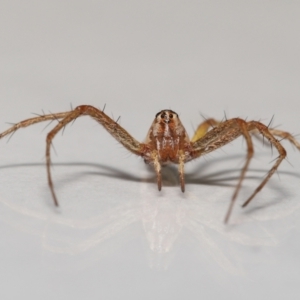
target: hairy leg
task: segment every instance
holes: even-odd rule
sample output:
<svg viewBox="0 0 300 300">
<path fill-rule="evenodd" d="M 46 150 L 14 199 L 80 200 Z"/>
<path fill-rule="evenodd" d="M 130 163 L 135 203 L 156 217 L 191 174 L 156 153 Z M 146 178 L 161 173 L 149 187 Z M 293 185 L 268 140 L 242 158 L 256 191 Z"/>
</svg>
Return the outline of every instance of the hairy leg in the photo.
<svg viewBox="0 0 300 300">
<path fill-rule="evenodd" d="M 273 129 L 269 129 L 269 131 L 272 135 L 280 137 L 287 140 L 295 146 L 300 150 L 300 143 L 296 140 L 294 136 L 288 132 L 283 131 L 281 130 Z"/>
<path fill-rule="evenodd" d="M 86 105 L 82 105 L 77 107 L 63 118 L 49 133 L 46 140 L 46 162 L 47 170 L 48 182 L 54 201 L 55 205 L 59 206 L 58 205 L 57 197 L 56 196 L 51 175 L 50 166 L 51 163 L 50 156 L 51 143 L 56 134 L 69 123 L 71 122 L 80 116 L 87 115 L 91 117 L 101 124 L 112 136 L 126 148 L 133 153 L 138 155 L 142 155 L 143 145 L 137 141 L 115 121 L 109 117 L 102 111 L 92 106 Z"/>
<path fill-rule="evenodd" d="M 145 148 L 144 144 L 140 143 L 136 140 L 125 130 L 115 121 L 109 117 L 102 111 L 94 107 L 87 105 L 82 105 L 77 107 L 73 110 L 68 112 L 59 113 L 43 115 L 25 120 L 18 123 L 12 126 L 12 127 L 0 134 L 0 138 L 12 133 L 21 128 L 27 127 L 34 124 L 45 121 L 53 120 L 57 120 L 58 124 L 51 130 L 47 136 L 46 143 L 46 161 L 48 181 L 51 192 L 55 205 L 58 206 L 58 202 L 54 190 L 53 182 L 51 177 L 50 166 L 51 161 L 50 158 L 50 148 L 52 141 L 56 134 L 68 124 L 77 118 L 81 116 L 87 115 L 91 117 L 98 122 L 119 142 L 127 149 L 131 152 L 137 155 L 142 155 Z"/>
<path fill-rule="evenodd" d="M 227 223 L 228 221 L 239 191 L 241 187 L 243 181 L 245 177 L 246 172 L 249 166 L 251 158 L 253 157 L 254 152 L 252 140 L 250 135 L 248 131 L 247 124 L 244 120 L 240 119 L 237 119 L 237 123 L 240 128 L 241 132 L 244 136 L 247 144 L 247 154 L 246 161 L 240 175 L 240 177 L 234 193 L 231 200 L 227 213 L 225 217 L 224 222 Z"/>
<path fill-rule="evenodd" d="M 192 143 L 194 151 L 194 156 L 197 157 L 207 154 L 229 143 L 241 135 L 244 135 L 248 147 L 246 163 L 245 164 L 240 177 L 239 182 L 232 198 L 230 206 L 225 218 L 225 222 L 227 222 L 230 216 L 231 211 L 242 182 L 246 172 L 251 158 L 253 154 L 253 148 L 251 138 L 248 132 L 259 132 L 263 137 L 267 138 L 272 145 L 275 146 L 278 151 L 279 155 L 276 161 L 266 177 L 256 189 L 243 205 L 243 207 L 247 205 L 264 186 L 277 169 L 281 162 L 286 156 L 286 152 L 280 142 L 276 139 L 267 126 L 259 122 L 254 121 L 246 122 L 244 120 L 236 118 L 221 123 L 206 134 L 201 138 Z M 284 132 L 273 131 L 274 134 L 279 135 Z M 292 143 L 297 146 L 297 143 L 288 136 Z"/>
<path fill-rule="evenodd" d="M 270 170 L 267 175 L 257 188 L 255 190 L 250 197 L 246 200 L 242 206 L 243 207 L 244 207 L 250 203 L 250 202 L 255 196 L 265 185 L 278 168 L 283 159 L 286 157 L 286 151 L 279 141 L 278 141 L 270 131 L 267 126 L 266 126 L 259 122 L 253 121 L 247 123 L 248 129 L 250 131 L 253 129 L 257 129 L 264 137 L 268 139 L 271 144 L 275 146 L 278 151 L 279 155 L 275 162 L 273 166 Z M 276 132 L 279 133 L 281 132 Z"/>
<path fill-rule="evenodd" d="M 71 112 L 64 112 L 62 113 L 57 113 L 44 115 L 40 115 L 40 116 L 28 119 L 22 121 L 17 123 L 5 131 L 0 134 L 0 139 L 7 135 L 11 134 L 18 130 L 18 129 L 27 127 L 32 125 L 38 123 L 51 120 L 57 120 L 57 121 L 67 116 Z"/>
</svg>

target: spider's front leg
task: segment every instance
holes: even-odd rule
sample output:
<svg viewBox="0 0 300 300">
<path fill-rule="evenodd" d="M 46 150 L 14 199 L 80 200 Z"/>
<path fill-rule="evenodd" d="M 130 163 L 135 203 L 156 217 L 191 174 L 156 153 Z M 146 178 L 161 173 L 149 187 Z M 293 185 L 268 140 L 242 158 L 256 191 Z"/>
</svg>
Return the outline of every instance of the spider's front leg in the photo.
<svg viewBox="0 0 300 300">
<path fill-rule="evenodd" d="M 46 143 L 46 161 L 48 182 L 55 205 L 58 206 L 58 201 L 54 189 L 50 168 L 51 163 L 50 154 L 51 144 L 53 139 L 57 133 L 69 123 L 81 116 L 87 115 L 91 117 L 101 124 L 111 135 L 127 149 L 131 152 L 137 155 L 142 155 L 144 150 L 144 144 L 140 143 L 136 140 L 125 130 L 115 121 L 109 117 L 102 111 L 92 106 L 86 105 L 82 105 L 77 107 L 72 111 L 65 115 L 65 116 L 55 127 L 47 136 Z"/>
</svg>

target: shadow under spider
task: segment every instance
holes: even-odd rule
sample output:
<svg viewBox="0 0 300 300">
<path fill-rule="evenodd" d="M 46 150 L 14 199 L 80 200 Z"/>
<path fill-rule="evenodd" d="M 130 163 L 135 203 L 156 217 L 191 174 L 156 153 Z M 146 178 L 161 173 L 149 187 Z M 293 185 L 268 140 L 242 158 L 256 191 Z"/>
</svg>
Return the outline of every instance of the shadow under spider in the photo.
<svg viewBox="0 0 300 300">
<path fill-rule="evenodd" d="M 241 168 L 235 168 L 225 169 L 221 171 L 218 170 L 203 176 L 198 175 L 209 168 L 214 166 L 223 161 L 235 160 L 244 156 L 233 155 L 210 160 L 202 161 L 199 165 L 199 170 L 185 173 L 185 180 L 186 184 L 196 184 L 226 187 L 234 187 L 240 176 Z M 147 178 L 134 175 L 130 173 L 117 168 L 102 164 L 86 162 L 68 162 L 64 163 L 53 163 L 52 166 L 71 166 L 76 167 L 80 166 L 85 167 L 91 167 L 103 170 L 105 171 L 86 171 L 82 172 L 76 176 L 68 177 L 68 182 L 73 181 L 77 177 L 84 175 L 97 175 L 135 182 L 156 183 L 156 175 L 151 166 L 146 165 L 150 171 L 153 171 L 153 176 L 147 177 Z M 162 168 L 162 177 L 167 183 L 170 172 L 176 177 L 177 181 L 176 183 L 179 183 L 177 166 L 173 165 L 169 165 Z M 22 167 L 31 167 L 35 166 L 38 167 L 45 166 L 45 163 L 24 163 L 4 165 L 0 166 L 0 169 L 6 169 Z M 299 174 L 295 172 L 283 171 L 279 170 L 280 174 L 290 175 L 291 176 L 300 178 Z M 251 172 L 262 173 L 266 174 L 267 170 L 265 169 L 253 169 L 249 168 L 248 173 Z M 252 179 L 257 180 L 262 178 L 259 176 L 247 175 L 247 173 L 244 180 Z M 165 186 L 173 186 L 176 184 L 165 184 Z M 226 183 L 231 181 L 235 181 L 233 184 Z M 228 176 L 229 174 L 233 174 L 236 173 L 237 175 Z M 59 182 L 57 182 L 55 186 L 59 187 Z M 278 188 L 277 184 L 274 189 Z"/>
</svg>

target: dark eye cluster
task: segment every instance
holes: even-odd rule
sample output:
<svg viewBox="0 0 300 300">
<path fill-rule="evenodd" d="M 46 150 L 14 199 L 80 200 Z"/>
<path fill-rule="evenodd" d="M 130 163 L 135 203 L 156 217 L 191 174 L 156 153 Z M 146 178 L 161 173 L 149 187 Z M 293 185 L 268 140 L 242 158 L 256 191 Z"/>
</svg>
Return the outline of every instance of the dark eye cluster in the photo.
<svg viewBox="0 0 300 300">
<path fill-rule="evenodd" d="M 159 115 L 161 118 L 165 118 L 166 114 L 165 110 L 158 112 L 155 117 L 157 118 Z M 169 118 L 171 119 L 175 116 L 179 117 L 178 116 L 177 113 L 173 112 L 175 111 L 169 110 L 168 109 L 169 114 Z"/>
</svg>

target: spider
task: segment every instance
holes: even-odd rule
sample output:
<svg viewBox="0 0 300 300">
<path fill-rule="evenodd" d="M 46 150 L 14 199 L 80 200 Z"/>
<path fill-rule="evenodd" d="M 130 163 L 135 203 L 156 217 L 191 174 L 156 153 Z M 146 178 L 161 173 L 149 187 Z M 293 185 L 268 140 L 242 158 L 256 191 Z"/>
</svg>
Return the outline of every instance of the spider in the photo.
<svg viewBox="0 0 300 300">
<path fill-rule="evenodd" d="M 50 150 L 52 141 L 56 134 L 68 124 L 81 116 L 87 115 L 91 117 L 101 124 L 108 132 L 130 152 L 143 158 L 145 163 L 153 166 L 157 176 L 157 181 L 158 189 L 160 192 L 162 184 L 161 173 L 161 167 L 169 163 L 173 163 L 178 164 L 178 168 L 181 190 L 183 193 L 185 191 L 184 168 L 185 163 L 209 153 L 231 142 L 240 136 L 245 138 L 247 146 L 247 152 L 246 159 L 224 220 L 227 224 L 243 180 L 254 152 L 251 134 L 257 135 L 260 134 L 269 141 L 271 145 L 275 146 L 279 154 L 274 164 L 260 184 L 241 207 L 245 207 L 265 185 L 286 156 L 286 151 L 279 141 L 274 137 L 277 136 L 288 140 L 300 150 L 300 143 L 288 132 L 270 128 L 258 121 L 246 121 L 240 118 L 234 118 L 220 122 L 213 119 L 207 119 L 198 126 L 192 139 L 190 139 L 176 112 L 168 109 L 158 112 L 148 132 L 145 142 L 141 143 L 135 139 L 123 128 L 119 124 L 104 113 L 104 108 L 102 111 L 90 105 L 81 105 L 68 112 L 45 114 L 19 122 L 0 134 L 0 138 L 12 133 L 21 128 L 26 127 L 41 122 L 51 120 L 57 120 L 58 124 L 48 133 L 46 140 L 46 163 L 48 182 L 55 206 L 59 206 L 54 189 L 50 168 L 51 163 L 50 156 Z"/>
</svg>

